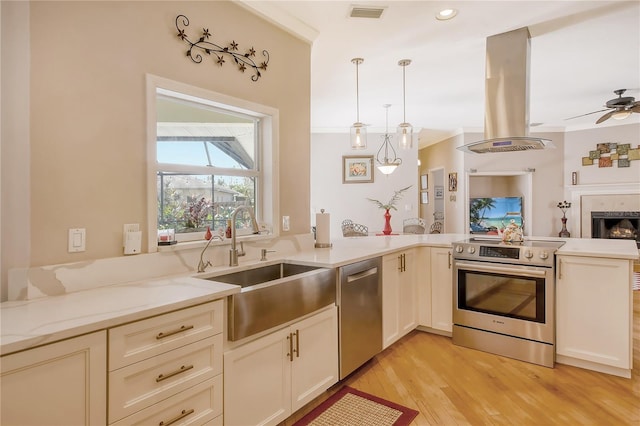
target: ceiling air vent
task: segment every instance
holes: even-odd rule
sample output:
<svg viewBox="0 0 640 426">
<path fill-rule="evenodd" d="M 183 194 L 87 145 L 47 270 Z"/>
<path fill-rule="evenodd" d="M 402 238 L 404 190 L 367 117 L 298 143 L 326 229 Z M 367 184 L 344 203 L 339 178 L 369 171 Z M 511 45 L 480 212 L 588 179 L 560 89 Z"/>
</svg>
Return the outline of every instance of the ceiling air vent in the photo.
<svg viewBox="0 0 640 426">
<path fill-rule="evenodd" d="M 376 7 L 356 6 L 352 6 L 350 14 L 350 17 L 355 18 L 364 18 L 379 19 L 386 8 Z"/>
</svg>

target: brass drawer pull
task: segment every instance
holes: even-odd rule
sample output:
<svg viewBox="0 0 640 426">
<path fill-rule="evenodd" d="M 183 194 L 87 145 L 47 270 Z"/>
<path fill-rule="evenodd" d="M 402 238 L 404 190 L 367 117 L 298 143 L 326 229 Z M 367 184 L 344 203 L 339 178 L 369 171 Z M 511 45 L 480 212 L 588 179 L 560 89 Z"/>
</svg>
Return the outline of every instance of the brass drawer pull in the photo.
<svg viewBox="0 0 640 426">
<path fill-rule="evenodd" d="M 182 419 L 191 414 L 195 411 L 194 409 L 191 409 L 187 410 L 183 410 L 180 414 L 166 422 L 164 421 L 159 422 L 158 426 L 168 426 Z"/>
<path fill-rule="evenodd" d="M 293 360 L 293 333 L 289 333 L 288 337 L 287 335 L 287 339 L 289 342 L 289 353 L 287 353 L 287 357 L 288 356 L 290 361 L 292 362 Z"/>
<path fill-rule="evenodd" d="M 194 328 L 194 326 L 193 325 L 185 326 L 183 325 L 178 329 L 170 331 L 165 333 L 161 332 L 156 335 L 156 339 L 158 340 L 177 334 Z"/>
<path fill-rule="evenodd" d="M 296 357 L 298 357 L 300 356 L 299 343 L 299 331 L 300 330 L 296 329 L 295 334 L 294 332 L 296 339 L 296 347 L 295 351 L 296 353 Z"/>
<path fill-rule="evenodd" d="M 194 366 L 193 365 L 189 365 L 185 366 L 183 365 L 177 370 L 172 372 L 165 375 L 161 374 L 156 378 L 156 382 L 160 382 L 174 376 L 185 372 L 189 370 L 194 368 Z"/>
</svg>

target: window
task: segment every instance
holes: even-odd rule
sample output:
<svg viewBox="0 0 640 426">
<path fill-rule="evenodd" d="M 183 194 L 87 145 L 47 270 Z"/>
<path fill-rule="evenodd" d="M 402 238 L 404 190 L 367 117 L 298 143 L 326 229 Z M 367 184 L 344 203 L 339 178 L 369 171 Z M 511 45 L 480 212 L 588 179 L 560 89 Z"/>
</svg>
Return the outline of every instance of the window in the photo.
<svg viewBox="0 0 640 426">
<path fill-rule="evenodd" d="M 277 111 L 259 105 L 249 104 L 256 109 L 247 109 L 248 102 L 152 76 L 148 76 L 148 119 L 149 143 L 148 156 L 153 169 L 149 171 L 149 183 L 155 194 L 149 194 L 149 251 L 155 251 L 157 230 L 174 229 L 177 241 L 201 240 L 208 226 L 213 232 L 225 230 L 234 210 L 241 205 L 252 206 L 259 222 L 270 223 L 275 215 L 273 162 L 275 143 L 274 121 L 277 123 Z M 238 215 L 235 226 L 239 235 L 252 233 L 251 222 L 245 212 L 245 216 Z"/>
</svg>

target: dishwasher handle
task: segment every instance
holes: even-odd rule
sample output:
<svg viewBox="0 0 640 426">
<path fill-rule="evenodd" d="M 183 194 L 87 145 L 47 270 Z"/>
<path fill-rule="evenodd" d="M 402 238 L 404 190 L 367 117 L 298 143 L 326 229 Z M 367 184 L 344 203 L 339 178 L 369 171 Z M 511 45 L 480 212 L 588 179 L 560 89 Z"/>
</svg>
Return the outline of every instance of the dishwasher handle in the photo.
<svg viewBox="0 0 640 426">
<path fill-rule="evenodd" d="M 378 269 L 377 267 L 373 267 L 369 269 L 358 273 L 357 273 L 347 276 L 347 283 L 351 283 L 372 275 L 374 275 L 378 273 Z"/>
</svg>

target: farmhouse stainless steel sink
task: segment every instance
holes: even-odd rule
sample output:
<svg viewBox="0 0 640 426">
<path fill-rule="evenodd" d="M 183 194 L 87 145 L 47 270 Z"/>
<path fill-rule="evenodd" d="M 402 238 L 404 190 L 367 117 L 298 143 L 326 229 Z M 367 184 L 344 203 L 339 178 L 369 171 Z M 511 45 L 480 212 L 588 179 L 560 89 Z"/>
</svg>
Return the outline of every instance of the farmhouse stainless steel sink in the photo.
<svg viewBox="0 0 640 426">
<path fill-rule="evenodd" d="M 241 292 L 230 296 L 228 300 L 228 339 L 234 341 L 285 323 L 334 303 L 336 299 L 336 270 L 334 269 L 284 263 L 272 264 L 203 279 L 242 286 Z"/>
</svg>

